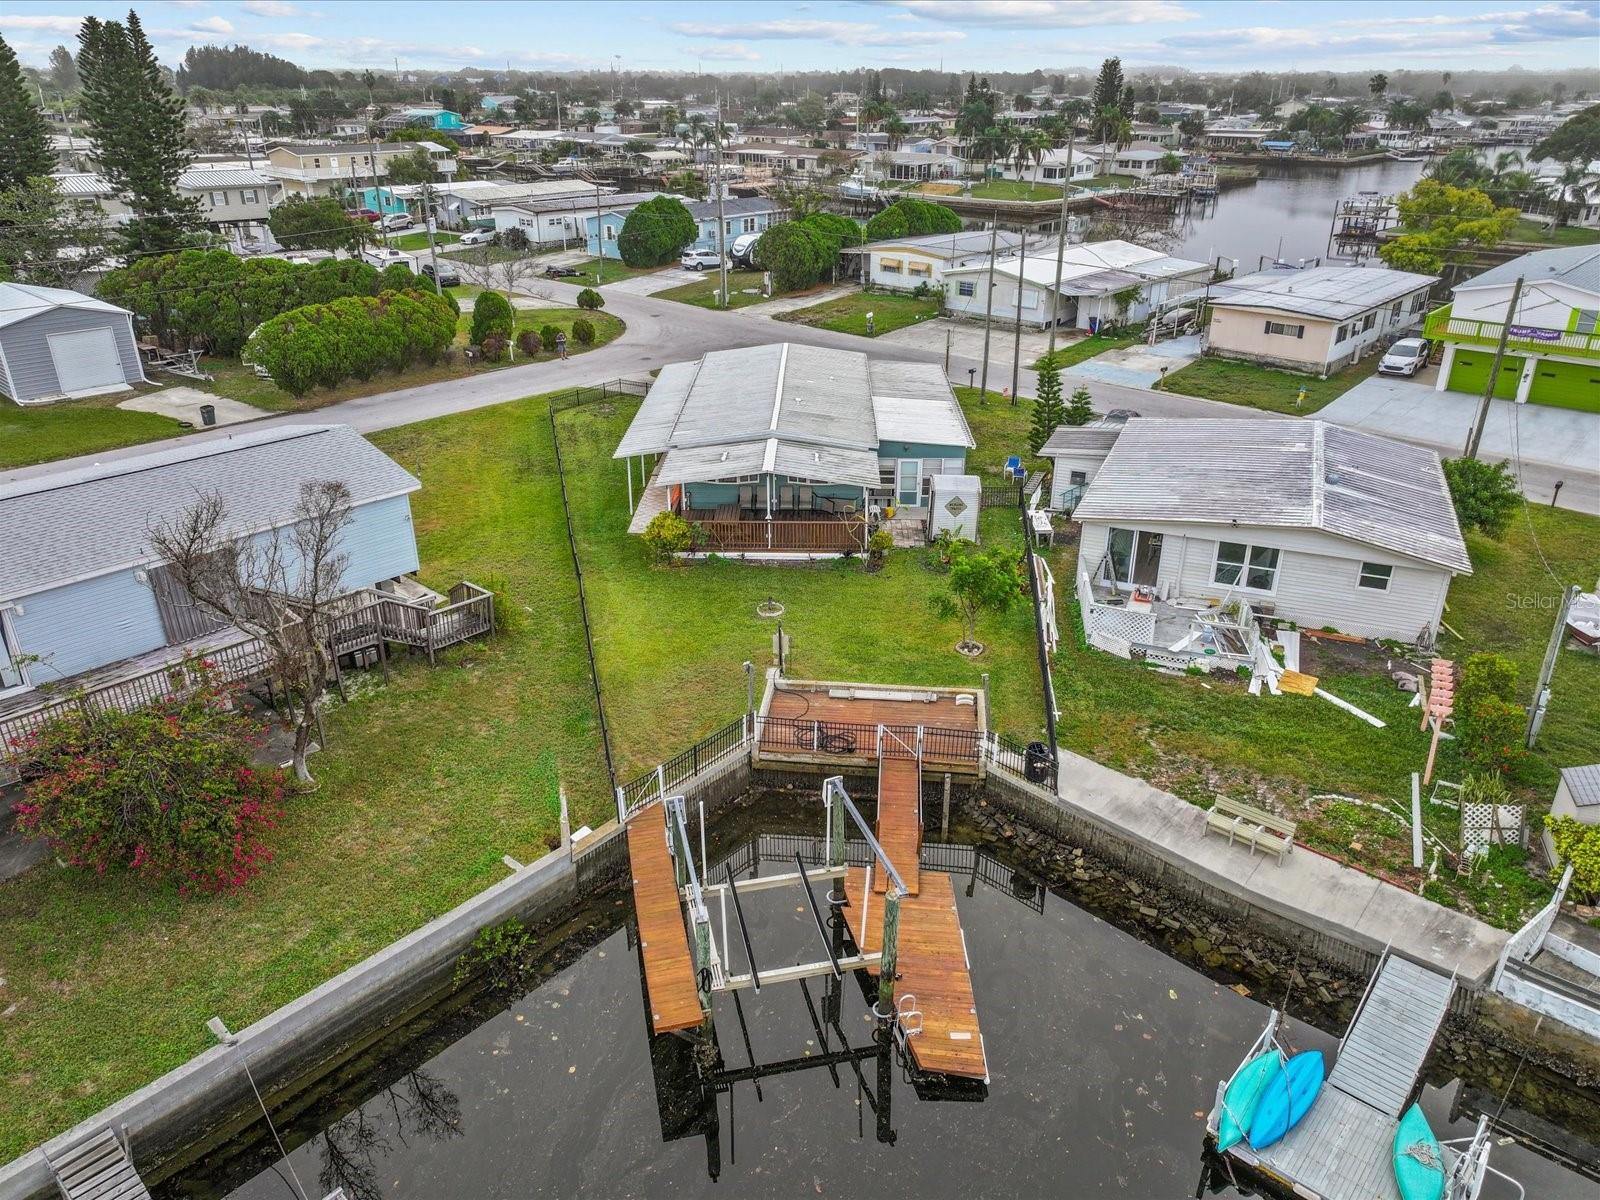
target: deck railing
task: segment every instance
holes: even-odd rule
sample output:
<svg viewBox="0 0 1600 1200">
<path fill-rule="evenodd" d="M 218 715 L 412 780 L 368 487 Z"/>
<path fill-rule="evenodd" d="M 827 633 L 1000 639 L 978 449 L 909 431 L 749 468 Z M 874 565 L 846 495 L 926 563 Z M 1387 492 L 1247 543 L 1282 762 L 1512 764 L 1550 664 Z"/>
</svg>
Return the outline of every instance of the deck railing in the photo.
<svg viewBox="0 0 1600 1200">
<path fill-rule="evenodd" d="M 1512 323 L 1507 341 L 1508 348 L 1519 352 L 1550 353 L 1600 359 L 1600 333 L 1570 332 L 1535 326 Z M 1446 305 L 1428 314 L 1424 326 L 1424 335 L 1430 339 L 1469 343 L 1491 347 L 1497 345 L 1504 323 L 1454 317 L 1451 305 Z"/>
<path fill-rule="evenodd" d="M 616 788 L 618 819 L 624 822 L 635 813 L 682 788 L 685 783 L 711 768 L 721 768 L 741 757 L 748 757 L 751 736 L 751 719 L 742 716 L 649 771 Z"/>
<path fill-rule="evenodd" d="M 841 553 L 864 550 L 865 520 L 859 518 L 817 519 L 695 520 L 694 524 L 698 533 L 697 550 L 721 552 L 802 551 Z"/>
</svg>

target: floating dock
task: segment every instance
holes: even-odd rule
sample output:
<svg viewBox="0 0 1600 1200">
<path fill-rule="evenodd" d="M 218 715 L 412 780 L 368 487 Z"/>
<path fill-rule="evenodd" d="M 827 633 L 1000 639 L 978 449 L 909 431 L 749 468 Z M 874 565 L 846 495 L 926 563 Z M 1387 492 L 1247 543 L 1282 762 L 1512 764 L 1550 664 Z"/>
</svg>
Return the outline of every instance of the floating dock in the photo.
<svg viewBox="0 0 1600 1200">
<path fill-rule="evenodd" d="M 705 1019 L 696 986 L 693 954 L 687 939 L 674 863 L 668 847 L 665 805 L 654 804 L 638 812 L 628 823 L 627 834 L 633 893 L 653 1031 L 662 1034 L 699 1027 Z"/>
<path fill-rule="evenodd" d="M 1411 1103 L 1425 1062 L 1451 1002 L 1455 981 L 1402 958 L 1386 955 L 1341 1042 L 1330 1074 L 1307 1115 L 1280 1141 L 1258 1152 L 1242 1140 L 1225 1154 L 1308 1200 L 1401 1200 L 1393 1172 L 1393 1139 L 1400 1115 Z M 1277 1020 L 1275 1014 L 1249 1057 L 1271 1043 Z M 1208 1133 L 1216 1135 L 1225 1081 L 1208 1122 Z"/>
</svg>

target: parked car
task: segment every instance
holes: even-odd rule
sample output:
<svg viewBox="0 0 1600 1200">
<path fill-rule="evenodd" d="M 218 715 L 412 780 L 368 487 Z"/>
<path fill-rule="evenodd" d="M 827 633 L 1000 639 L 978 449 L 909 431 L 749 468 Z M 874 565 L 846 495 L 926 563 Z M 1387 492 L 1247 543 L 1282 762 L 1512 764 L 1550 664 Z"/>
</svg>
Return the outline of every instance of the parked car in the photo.
<svg viewBox="0 0 1600 1200">
<path fill-rule="evenodd" d="M 352 217 L 372 223 L 378 222 L 381 218 L 381 214 L 374 210 L 362 207 L 354 209 L 351 213 Z"/>
<path fill-rule="evenodd" d="M 459 244 L 463 246 L 474 246 L 491 244 L 495 239 L 496 231 L 487 229 L 474 229 L 463 234 L 459 240 Z"/>
<path fill-rule="evenodd" d="M 441 264 L 438 268 L 438 281 L 441 287 L 452 287 L 459 286 L 462 281 L 457 269 L 453 265 Z M 419 274 L 431 280 L 435 277 L 435 268 L 431 262 L 425 262 L 420 267 Z"/>
<path fill-rule="evenodd" d="M 691 248 L 683 253 L 680 259 L 680 265 L 687 269 L 697 271 L 720 268 L 722 264 L 722 258 L 716 251 L 707 249 L 695 249 Z"/>
<path fill-rule="evenodd" d="M 1411 337 L 1396 341 L 1379 361 L 1377 373 L 1412 377 L 1428 362 L 1432 344 L 1426 339 Z"/>
<path fill-rule="evenodd" d="M 411 214 L 403 212 L 395 212 L 384 216 L 381 220 L 381 227 L 386 230 L 397 230 L 410 228 L 416 223 Z"/>
</svg>

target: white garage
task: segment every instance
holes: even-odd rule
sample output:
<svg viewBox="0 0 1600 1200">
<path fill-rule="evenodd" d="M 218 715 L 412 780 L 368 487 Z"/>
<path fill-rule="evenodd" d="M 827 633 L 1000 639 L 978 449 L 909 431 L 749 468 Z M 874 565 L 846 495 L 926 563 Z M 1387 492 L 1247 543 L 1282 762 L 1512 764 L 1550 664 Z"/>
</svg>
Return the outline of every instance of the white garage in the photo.
<svg viewBox="0 0 1600 1200">
<path fill-rule="evenodd" d="M 20 404 L 35 404 L 124 390 L 145 381 L 133 332 L 131 312 L 74 291 L 0 282 L 0 393 Z"/>
</svg>

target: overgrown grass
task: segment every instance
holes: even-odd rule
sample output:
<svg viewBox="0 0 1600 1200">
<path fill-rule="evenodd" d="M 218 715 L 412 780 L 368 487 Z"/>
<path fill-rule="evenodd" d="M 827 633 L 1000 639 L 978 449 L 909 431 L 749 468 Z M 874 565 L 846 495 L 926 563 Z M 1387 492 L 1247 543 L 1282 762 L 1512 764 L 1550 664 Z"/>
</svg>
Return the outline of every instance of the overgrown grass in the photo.
<svg viewBox="0 0 1600 1200">
<path fill-rule="evenodd" d="M 1030 201 L 1060 200 L 1062 193 L 1060 186 L 1005 179 L 993 179 L 973 185 L 970 194 L 975 199 Z"/>
<path fill-rule="evenodd" d="M 544 400 L 536 398 L 388 431 L 373 438 L 425 484 L 412 500 L 425 580 L 442 588 L 463 577 L 503 576 L 523 627 L 516 635 L 447 652 L 436 670 L 419 661 L 399 667 L 389 687 L 361 674 L 353 701 L 328 713 L 329 749 L 312 759 L 321 790 L 293 801 L 272 840 L 277 859 L 247 888 L 236 895 L 188 900 L 149 891 L 120 874 L 95 876 L 46 864 L 0 886 L 0 946 L 4 946 L 3 1037 L 0 1041 L 0 1160 L 8 1159 L 214 1044 L 202 1023 L 213 1014 L 239 1029 L 504 876 L 503 853 L 529 862 L 545 852 L 556 832 L 558 782 L 566 788 L 576 821 L 598 823 L 610 811 Z"/>
<path fill-rule="evenodd" d="M 20 406 L 0 396 L 0 469 L 13 468 L 153 441 L 182 433 L 179 422 L 163 415 L 119 409 L 115 406 L 128 395 L 122 394 L 33 406 Z"/>
<path fill-rule="evenodd" d="M 854 292 L 819 304 L 777 315 L 778 320 L 868 337 L 866 313 L 873 313 L 873 337 L 939 316 L 940 300 L 939 296 L 921 297 L 883 292 Z"/>
<path fill-rule="evenodd" d="M 1514 223 L 1507 241 L 1538 243 L 1544 245 L 1563 246 L 1586 245 L 1600 243 L 1600 229 L 1567 226 L 1551 229 L 1546 221 L 1520 218 Z"/>
<path fill-rule="evenodd" d="M 1071 366 L 1109 351 L 1123 348 L 1143 342 L 1145 337 L 1143 325 L 1119 330 L 1113 333 L 1088 335 L 1065 345 L 1059 345 L 1053 354 L 1041 355 L 1032 365 L 1035 370 L 1040 369 L 1052 360 L 1059 369 Z"/>
<path fill-rule="evenodd" d="M 720 276 L 718 272 L 706 270 L 704 278 L 653 294 L 653 298 L 671 300 L 706 308 L 720 309 Z M 761 294 L 763 271 L 730 271 L 728 282 L 729 291 L 728 308 L 735 309 L 764 302 L 767 298 Z"/>
<path fill-rule="evenodd" d="M 427 232 L 423 231 L 395 236 L 391 235 L 389 243 L 391 247 L 405 252 L 426 251 L 429 245 Z M 459 242 L 460 235 L 442 231 L 436 231 L 433 236 L 434 246 L 441 249 Z"/>
<path fill-rule="evenodd" d="M 1269 411 L 1294 415 L 1307 415 L 1315 413 L 1374 372 L 1380 356 L 1373 353 L 1365 359 L 1323 379 L 1312 376 L 1222 358 L 1202 358 L 1168 375 L 1162 384 L 1162 390 L 1211 399 Z M 1308 393 L 1305 403 L 1297 403 L 1297 395 L 1302 388 Z"/>
</svg>

